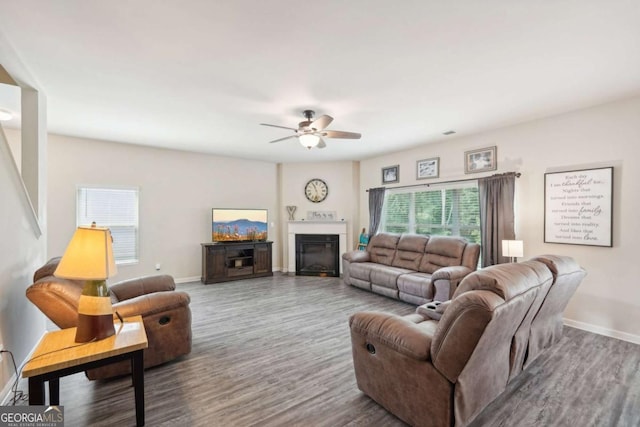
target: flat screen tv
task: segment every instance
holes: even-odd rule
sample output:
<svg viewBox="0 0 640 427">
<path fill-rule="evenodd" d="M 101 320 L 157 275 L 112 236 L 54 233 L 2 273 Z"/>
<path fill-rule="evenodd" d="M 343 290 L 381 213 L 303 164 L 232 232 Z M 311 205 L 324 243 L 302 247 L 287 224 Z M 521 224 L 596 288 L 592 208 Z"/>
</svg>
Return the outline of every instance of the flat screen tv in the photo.
<svg viewBox="0 0 640 427">
<path fill-rule="evenodd" d="M 212 208 L 212 242 L 219 242 L 248 241 L 266 241 L 268 232 L 267 209 L 240 209 Z"/>
</svg>

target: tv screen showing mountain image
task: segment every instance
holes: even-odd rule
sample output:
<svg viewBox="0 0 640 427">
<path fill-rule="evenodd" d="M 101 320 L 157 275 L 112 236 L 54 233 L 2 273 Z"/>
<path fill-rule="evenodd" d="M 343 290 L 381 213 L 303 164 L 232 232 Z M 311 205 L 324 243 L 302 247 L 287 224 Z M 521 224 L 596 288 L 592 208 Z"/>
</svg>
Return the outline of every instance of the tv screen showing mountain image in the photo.
<svg viewBox="0 0 640 427">
<path fill-rule="evenodd" d="M 248 241 L 266 241 L 268 232 L 267 209 L 237 209 L 215 208 L 212 211 L 212 242 L 219 242 Z"/>
</svg>

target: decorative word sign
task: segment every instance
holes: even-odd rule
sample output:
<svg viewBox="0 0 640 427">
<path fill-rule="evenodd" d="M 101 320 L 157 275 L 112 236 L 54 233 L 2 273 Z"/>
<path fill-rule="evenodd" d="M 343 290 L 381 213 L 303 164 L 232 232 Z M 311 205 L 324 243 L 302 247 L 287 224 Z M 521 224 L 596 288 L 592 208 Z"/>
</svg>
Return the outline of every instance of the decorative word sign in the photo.
<svg viewBox="0 0 640 427">
<path fill-rule="evenodd" d="M 550 173 L 545 173 L 545 230 L 544 241 L 548 243 L 560 243 L 612 247 L 612 219 L 613 167 L 595 169 Z"/>
</svg>

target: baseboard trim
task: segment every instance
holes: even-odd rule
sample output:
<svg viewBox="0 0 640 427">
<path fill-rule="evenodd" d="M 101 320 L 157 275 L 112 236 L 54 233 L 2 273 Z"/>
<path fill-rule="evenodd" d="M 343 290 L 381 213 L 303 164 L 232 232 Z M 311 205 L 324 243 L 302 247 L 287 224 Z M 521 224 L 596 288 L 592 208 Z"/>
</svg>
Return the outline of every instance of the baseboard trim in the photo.
<svg viewBox="0 0 640 427">
<path fill-rule="evenodd" d="M 16 378 L 16 374 L 14 373 L 9 379 L 9 381 L 5 386 L 0 393 L 0 406 L 8 406 L 7 402 L 10 396 L 12 387 L 15 382 Z M 7 357 L 11 357 L 10 356 L 5 353 L 6 358 Z"/>
<path fill-rule="evenodd" d="M 188 283 L 197 282 L 201 281 L 201 277 L 199 276 L 192 276 L 194 277 L 174 278 L 174 282 L 177 284 Z M 282 270 L 278 267 L 276 267 L 271 270 L 274 272 L 278 272 Z"/>
<path fill-rule="evenodd" d="M 0 391 L 0 406 L 8 406 L 7 402 L 11 395 L 11 389 L 16 380 L 16 373 L 14 372 L 11 376 L 8 383 L 3 387 L 2 391 Z M 21 373 L 24 366 L 30 359 L 35 350 L 47 331 L 45 330 L 35 343 L 33 347 L 29 352 L 25 360 L 16 363 L 17 365 L 18 373 Z M 3 357 L 11 359 L 11 356 L 5 353 Z M 25 394 L 28 394 L 28 390 L 22 392 Z M 19 377 L 18 381 L 21 379 Z"/>
<path fill-rule="evenodd" d="M 180 278 L 174 279 L 175 283 L 178 284 L 185 283 L 198 282 L 202 279 L 201 278 L 200 276 L 192 276 L 194 277 L 190 277 Z"/>
<path fill-rule="evenodd" d="M 565 318 L 564 317 L 563 321 L 565 325 L 586 331 L 613 338 L 618 339 L 636 344 L 640 344 L 640 336 L 607 328 L 587 323 Z"/>
</svg>

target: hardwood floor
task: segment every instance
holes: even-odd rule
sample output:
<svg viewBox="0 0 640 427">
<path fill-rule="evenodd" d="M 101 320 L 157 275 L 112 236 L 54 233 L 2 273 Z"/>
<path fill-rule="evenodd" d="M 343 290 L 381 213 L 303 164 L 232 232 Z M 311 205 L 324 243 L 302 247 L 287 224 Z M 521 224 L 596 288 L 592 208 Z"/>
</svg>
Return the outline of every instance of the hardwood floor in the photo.
<svg viewBox="0 0 640 427">
<path fill-rule="evenodd" d="M 195 283 L 177 285 L 190 294 L 193 317 L 193 349 L 190 355 L 145 372 L 146 426 L 405 426 L 402 422 L 357 390 L 353 371 L 348 323 L 349 314 L 363 310 L 378 310 L 404 314 L 412 313 L 416 307 L 345 285 L 339 278 L 294 277 L 277 274 L 273 277 L 206 285 Z M 516 382 L 474 421 L 473 426 L 640 426 L 640 346 L 565 327 L 565 337 L 559 345 L 539 358 Z M 65 406 L 65 426 L 91 426 L 136 425 L 132 390 L 130 378 L 93 382 L 78 374 L 60 380 L 61 404 Z M 20 387 L 26 391 L 24 380 Z"/>
</svg>

